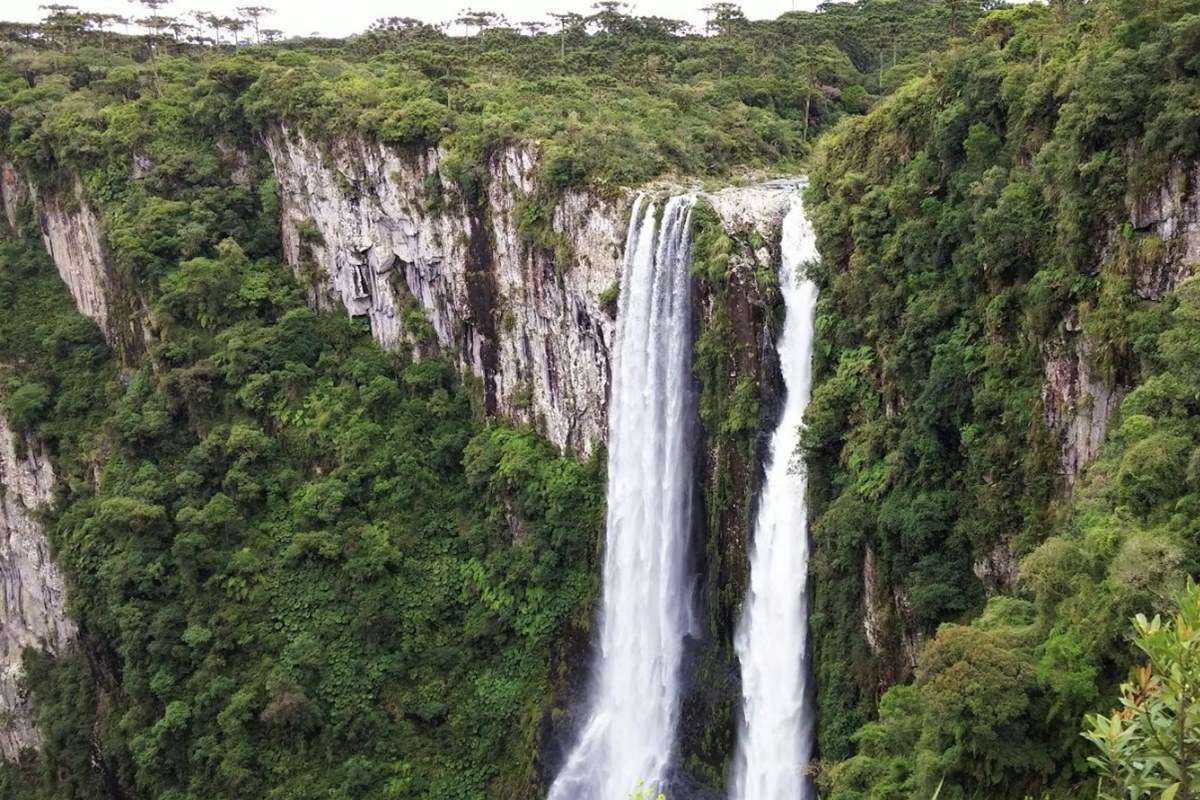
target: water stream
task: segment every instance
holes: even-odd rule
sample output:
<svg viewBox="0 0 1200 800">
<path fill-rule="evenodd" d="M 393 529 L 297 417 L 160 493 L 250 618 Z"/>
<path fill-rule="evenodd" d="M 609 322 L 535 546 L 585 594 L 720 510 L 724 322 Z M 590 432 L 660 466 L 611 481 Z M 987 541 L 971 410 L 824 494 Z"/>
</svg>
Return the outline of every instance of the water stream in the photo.
<svg viewBox="0 0 1200 800">
<path fill-rule="evenodd" d="M 778 347 L 786 394 L 784 408 L 773 436 L 756 522 L 751 557 L 750 591 L 734 644 L 742 667 L 743 718 L 730 793 L 732 800 L 809 800 L 814 795 L 806 771 L 812 748 L 813 716 L 806 684 L 808 544 L 805 473 L 796 453 L 803 416 L 810 398 L 815 310 L 818 289 L 812 282 L 797 275 L 797 268 L 816 257 L 815 237 L 799 198 L 794 200 L 782 228 L 780 283 L 787 311 Z"/>
<path fill-rule="evenodd" d="M 643 782 L 650 797 L 662 786 L 675 751 L 684 638 L 696 627 L 687 570 L 687 546 L 693 522 L 696 412 L 691 365 L 691 257 L 690 218 L 694 197 L 676 196 L 660 211 L 657 204 L 639 196 L 631 215 L 622 274 L 609 423 L 608 504 L 598 659 L 585 723 L 549 793 L 548 800 L 625 800 Z"/>
</svg>

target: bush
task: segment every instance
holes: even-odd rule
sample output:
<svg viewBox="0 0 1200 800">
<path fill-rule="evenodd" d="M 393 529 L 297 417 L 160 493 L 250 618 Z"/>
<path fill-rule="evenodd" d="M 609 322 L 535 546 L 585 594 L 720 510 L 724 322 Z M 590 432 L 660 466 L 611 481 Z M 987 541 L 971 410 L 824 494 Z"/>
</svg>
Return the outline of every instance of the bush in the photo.
<svg viewBox="0 0 1200 800">
<path fill-rule="evenodd" d="M 15 430 L 23 432 L 32 432 L 43 418 L 50 405 L 51 392 L 49 388 L 41 383 L 33 382 L 21 384 L 8 395 L 6 406 L 6 414 L 9 423 Z"/>
</svg>

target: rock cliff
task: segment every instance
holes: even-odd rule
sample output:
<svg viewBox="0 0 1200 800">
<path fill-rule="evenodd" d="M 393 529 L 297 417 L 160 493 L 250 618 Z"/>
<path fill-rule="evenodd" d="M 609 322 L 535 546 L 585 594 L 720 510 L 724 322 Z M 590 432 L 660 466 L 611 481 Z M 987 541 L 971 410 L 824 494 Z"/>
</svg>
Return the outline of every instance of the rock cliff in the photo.
<svg viewBox="0 0 1200 800">
<path fill-rule="evenodd" d="M 1176 163 L 1162 182 L 1151 190 L 1127 201 L 1128 218 L 1115 225 L 1111 239 L 1104 247 L 1099 262 L 1103 269 L 1120 259 L 1121 269 L 1130 275 L 1134 293 L 1142 300 L 1161 301 L 1200 266 L 1200 164 L 1187 167 Z M 1048 428 L 1058 436 L 1060 447 L 1060 468 L 1069 489 L 1087 466 L 1099 453 L 1110 422 L 1130 388 L 1121 376 L 1107 377 L 1096 368 L 1095 345 L 1083 330 L 1076 314 L 1070 314 L 1063 324 L 1063 333 L 1044 346 L 1043 415 Z"/>
<path fill-rule="evenodd" d="M 35 512 L 50 503 L 54 476 L 49 460 L 39 444 L 11 430 L 4 419 L 0 417 L 0 590 L 0 716 L 0 752 L 6 759 L 15 759 L 22 749 L 38 745 L 39 739 L 29 698 L 21 686 L 22 652 L 26 647 L 40 648 L 53 653 L 60 652 L 75 635 L 74 624 L 66 617 L 63 579 L 50 559 L 48 544 Z"/>
<path fill-rule="evenodd" d="M 553 229 L 570 243 L 572 263 L 559 263 L 554 254 L 527 242 L 519 232 L 521 206 L 534 195 L 536 161 L 530 148 L 515 146 L 501 151 L 488 164 L 490 179 L 481 202 L 449 201 L 438 208 L 435 192 L 440 194 L 442 153 L 436 149 L 401 152 L 359 137 L 318 144 L 296 131 L 281 129 L 266 142 L 281 190 L 284 253 L 294 268 L 312 282 L 311 301 L 320 309 L 343 305 L 350 315 L 368 319 L 374 337 L 388 348 L 435 346 L 454 354 L 466 372 L 480 378 L 487 411 L 539 426 L 555 444 L 586 455 L 603 438 L 613 320 L 603 300 L 617 278 L 625 232 L 625 203 L 568 191 L 553 209 Z"/>
<path fill-rule="evenodd" d="M 120 281 L 109 259 L 99 215 L 85 196 L 82 183 L 77 176 L 72 175 L 66 188 L 39 187 L 22 175 L 12 163 L 0 163 L 0 198 L 9 225 L 15 231 L 19 226 L 23 207 L 30 206 L 38 224 L 43 242 L 80 312 L 95 321 L 109 343 L 128 365 L 144 350 L 143 310 L 139 296 Z"/>
<path fill-rule="evenodd" d="M 284 126 L 267 138 L 266 145 L 280 186 L 284 253 L 290 264 L 310 285 L 310 301 L 318 308 L 344 307 L 350 315 L 367 320 L 376 339 L 391 349 L 434 347 L 454 355 L 465 372 L 479 378 L 486 411 L 538 426 L 557 446 L 586 457 L 605 439 L 611 349 L 615 331 L 614 304 L 633 190 L 606 196 L 571 189 L 545 201 L 539 182 L 536 149 L 519 144 L 503 148 L 488 161 L 486 187 L 474 201 L 446 189 L 445 154 L 437 148 L 398 150 L 358 136 L 320 143 Z M 709 195 L 714 207 L 731 228 L 778 226 L 789 187 L 771 184 L 726 190 Z M 685 190 L 661 183 L 651 189 L 665 193 Z"/>
</svg>

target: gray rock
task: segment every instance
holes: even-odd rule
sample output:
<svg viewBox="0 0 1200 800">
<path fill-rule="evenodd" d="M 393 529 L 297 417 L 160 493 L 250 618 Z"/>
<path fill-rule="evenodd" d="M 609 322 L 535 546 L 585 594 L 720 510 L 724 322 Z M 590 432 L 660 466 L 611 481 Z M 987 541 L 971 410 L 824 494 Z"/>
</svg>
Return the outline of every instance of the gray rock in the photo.
<svg viewBox="0 0 1200 800">
<path fill-rule="evenodd" d="M 65 591 L 62 576 L 50 559 L 48 543 L 34 512 L 50 504 L 54 477 L 50 462 L 40 444 L 18 435 L 0 417 L 0 589 L 0 754 L 7 759 L 15 759 L 24 748 L 36 747 L 40 740 L 34 724 L 33 706 L 20 685 L 22 673 L 21 654 L 26 647 L 40 648 L 51 653 L 60 653 L 75 636 L 75 626 L 65 615 Z"/>
</svg>

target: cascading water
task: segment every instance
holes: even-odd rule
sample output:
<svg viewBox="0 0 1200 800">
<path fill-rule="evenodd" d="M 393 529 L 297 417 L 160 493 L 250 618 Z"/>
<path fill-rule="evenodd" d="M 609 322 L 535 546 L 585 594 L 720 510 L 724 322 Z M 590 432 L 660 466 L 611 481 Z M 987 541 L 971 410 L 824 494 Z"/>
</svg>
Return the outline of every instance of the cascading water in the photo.
<svg viewBox="0 0 1200 800">
<path fill-rule="evenodd" d="M 785 217 L 782 230 L 780 282 L 786 307 L 784 327 L 778 345 L 786 393 L 785 407 L 771 441 L 771 451 L 757 516 L 751 559 L 750 593 L 734 644 L 741 664 L 744 701 L 742 726 L 731 791 L 731 800 L 808 800 L 813 793 L 805 774 L 812 747 L 813 724 L 806 683 L 808 541 L 807 537 L 806 480 L 802 464 L 795 457 L 804 412 L 810 398 L 815 312 L 817 292 L 816 285 L 796 274 L 797 268 L 816 256 L 815 237 L 798 197 Z"/>
<path fill-rule="evenodd" d="M 625 800 L 642 782 L 651 793 L 663 784 L 675 748 L 684 637 L 695 627 L 686 563 L 693 513 L 695 405 L 691 366 L 690 220 L 694 197 L 678 196 L 668 202 L 659 221 L 657 205 L 639 196 L 631 216 L 622 275 L 610 417 L 607 525 L 599 654 L 588 716 L 578 740 L 550 790 L 549 800 Z"/>
</svg>

